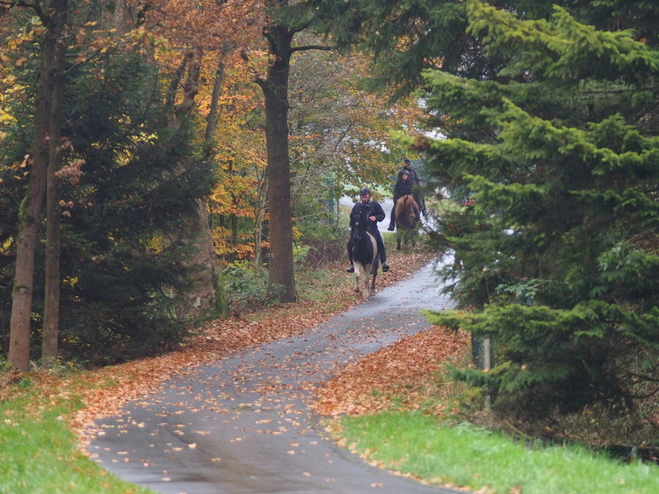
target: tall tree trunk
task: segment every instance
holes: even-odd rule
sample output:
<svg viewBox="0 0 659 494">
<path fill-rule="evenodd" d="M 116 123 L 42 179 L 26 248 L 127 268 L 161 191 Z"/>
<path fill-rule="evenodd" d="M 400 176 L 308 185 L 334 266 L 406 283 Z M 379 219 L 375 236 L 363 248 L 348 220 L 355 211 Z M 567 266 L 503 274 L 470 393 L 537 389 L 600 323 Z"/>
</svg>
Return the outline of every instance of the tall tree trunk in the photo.
<svg viewBox="0 0 659 494">
<path fill-rule="evenodd" d="M 225 41 L 222 45 L 219 62 L 216 71 L 207 121 L 204 143 L 204 154 L 208 157 L 212 155 L 214 140 L 214 136 L 220 116 L 219 111 L 219 101 L 223 88 L 226 70 L 225 58 L 233 51 L 234 47 L 229 43 Z"/>
<path fill-rule="evenodd" d="M 284 292 L 283 297 L 285 302 L 292 302 L 296 300 L 293 257 L 293 251 L 291 195 L 291 175 L 288 149 L 288 88 L 293 32 L 281 25 L 271 25 L 267 30 L 266 35 L 270 44 L 270 52 L 274 57 L 268 68 L 267 79 L 257 81 L 263 90 L 265 101 L 265 126 L 267 157 L 266 177 L 267 181 L 267 198 L 270 233 L 270 247 L 269 282 L 283 287 Z"/>
<path fill-rule="evenodd" d="M 185 306 L 180 308 L 179 315 L 188 318 L 198 318 L 211 309 L 215 310 L 220 316 L 226 315 L 222 294 L 216 280 L 219 273 L 219 267 L 209 226 L 206 202 L 198 198 L 196 206 L 198 215 L 195 221 L 195 235 L 187 241 L 196 248 L 196 253 L 189 262 L 190 265 L 199 268 L 193 279 L 193 289 L 186 296 Z"/>
<path fill-rule="evenodd" d="M 177 309 L 177 314 L 181 317 L 193 320 L 203 316 L 208 310 L 213 310 L 221 316 L 226 315 L 227 311 L 226 303 L 218 281 L 219 268 L 209 224 L 206 200 L 198 199 L 196 203 L 197 216 L 188 225 L 192 235 L 187 241 L 195 247 L 196 253 L 188 263 L 192 267 L 199 268 L 192 279 L 193 288 L 185 295 L 184 299 Z M 171 117 L 171 124 L 175 126 L 178 120 L 186 118 L 193 107 L 198 90 L 201 60 L 203 53 L 200 47 L 187 54 L 170 85 L 169 101 L 172 108 Z M 175 94 L 178 87 L 183 87 L 183 102 L 174 109 Z M 214 131 L 214 127 L 206 131 L 204 147 L 210 152 L 213 142 L 208 140 Z M 215 84 L 222 84 L 224 73 L 216 78 Z M 215 126 L 216 122 L 209 122 L 209 126 Z M 220 91 L 216 91 L 219 99 Z M 187 70 L 187 76 L 183 77 Z"/>
<path fill-rule="evenodd" d="M 65 79 L 65 57 L 66 47 L 58 32 L 55 53 L 54 80 L 51 106 L 49 144 L 49 158 L 47 172 L 46 206 L 47 214 L 45 281 L 45 295 L 44 322 L 42 340 L 42 358 L 44 365 L 51 366 L 57 357 L 58 348 L 60 310 L 60 239 L 61 189 L 60 178 L 56 175 L 60 168 L 61 144 L 62 108 Z M 67 20 L 67 0 L 62 0 L 62 8 L 57 24 L 61 30 Z"/>
<path fill-rule="evenodd" d="M 115 8 L 113 18 L 113 27 L 121 34 L 127 33 L 137 25 L 137 7 L 134 2 L 127 0 L 119 0 L 115 2 Z"/>
<path fill-rule="evenodd" d="M 29 370 L 31 309 L 33 294 L 35 253 L 37 241 L 39 219 L 44 200 L 47 172 L 50 160 L 51 134 L 53 127 L 53 117 L 59 114 L 61 101 L 54 96 L 57 92 L 63 72 L 62 67 L 58 67 L 58 63 L 63 63 L 64 42 L 61 36 L 64 26 L 67 4 L 67 0 L 52 0 L 47 2 L 42 12 L 42 21 L 46 29 L 41 36 L 40 71 L 40 79 L 36 102 L 35 127 L 31 169 L 27 195 L 22 202 L 19 215 L 19 229 L 17 239 L 17 250 L 10 325 L 10 333 L 9 362 L 19 370 L 25 372 Z M 55 147 L 60 143 L 54 142 Z"/>
</svg>

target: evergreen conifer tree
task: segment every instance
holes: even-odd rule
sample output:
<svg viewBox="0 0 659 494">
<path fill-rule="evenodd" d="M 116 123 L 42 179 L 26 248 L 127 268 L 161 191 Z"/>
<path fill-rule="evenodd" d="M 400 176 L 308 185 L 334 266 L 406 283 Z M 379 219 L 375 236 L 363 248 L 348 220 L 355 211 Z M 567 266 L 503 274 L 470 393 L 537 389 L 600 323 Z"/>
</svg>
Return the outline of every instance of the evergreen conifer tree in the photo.
<svg viewBox="0 0 659 494">
<path fill-rule="evenodd" d="M 111 360 L 152 353 L 178 343 L 188 332 L 190 321 L 181 321 L 176 316 L 177 297 L 187 292 L 191 269 L 185 261 L 192 259 L 194 247 L 183 240 L 188 236 L 184 230 L 195 223 L 187 220 L 196 217 L 196 199 L 209 193 L 213 175 L 210 163 L 198 161 L 193 141 L 193 122 L 187 121 L 172 127 L 165 101 L 165 90 L 154 65 L 148 64 L 141 56 L 116 54 L 104 64 L 83 70 L 71 90 L 71 105 L 67 120 L 71 126 L 65 130 L 71 137 L 73 159 L 81 159 L 83 174 L 65 192 L 65 201 L 73 203 L 67 222 L 64 258 L 66 267 L 74 279 L 64 290 L 67 303 L 63 307 L 62 333 L 70 348 L 79 354 L 90 348 Z M 82 357 L 91 361 L 96 356 L 92 352 Z"/>
<path fill-rule="evenodd" d="M 430 188 L 447 187 L 464 206 L 440 218 L 439 247 L 455 252 L 455 261 L 443 271 L 461 311 L 428 314 L 432 321 L 464 327 L 481 336 L 496 336 L 498 366 L 491 372 L 458 372 L 458 376 L 499 396 L 498 404 L 539 416 L 558 408 L 565 413 L 595 402 L 633 407 L 636 399 L 656 392 L 657 302 L 655 298 L 657 154 L 657 56 L 659 7 L 643 0 L 571 1 L 521 0 L 484 2 L 401 0 L 309 0 L 319 11 L 317 27 L 341 46 L 355 46 L 374 55 L 375 70 L 372 86 L 389 89 L 389 98 L 415 89 L 423 69 L 427 89 L 421 95 L 431 117 L 427 126 L 447 139 L 410 138 L 406 142 L 427 158 Z"/>
<path fill-rule="evenodd" d="M 495 337 L 497 365 L 490 371 L 456 371 L 460 378 L 487 389 L 498 397 L 498 404 L 537 417 L 557 409 L 565 414 L 593 403 L 632 408 L 636 400 L 655 392 L 658 374 L 655 363 L 659 353 L 659 303 L 657 234 L 659 226 L 659 137 L 657 129 L 659 54 L 655 32 L 642 31 L 649 39 L 637 39 L 639 31 L 605 30 L 579 22 L 566 10 L 558 6 L 546 18 L 522 19 L 518 15 L 474 0 L 467 2 L 469 32 L 482 48 L 483 59 L 496 60 L 496 70 L 481 78 L 466 78 L 439 71 L 425 71 L 427 86 L 424 99 L 445 139 L 420 139 L 414 144 L 430 157 L 427 167 L 445 187 L 465 191 L 473 201 L 441 219 L 444 247 L 453 249 L 455 260 L 445 271 L 446 280 L 458 276 L 450 287 L 462 310 L 428 314 L 431 321 L 466 328 L 478 335 Z M 597 20 L 597 11 L 585 8 L 573 12 L 585 19 Z"/>
<path fill-rule="evenodd" d="M 211 163 L 199 160 L 194 140 L 194 121 L 185 119 L 172 126 L 165 94 L 167 89 L 154 64 L 142 55 L 113 52 L 69 70 L 66 89 L 64 115 L 62 218 L 60 353 L 64 358 L 95 364 L 113 363 L 157 352 L 175 345 L 187 335 L 193 321 L 180 320 L 176 315 L 177 299 L 187 291 L 193 268 L 186 261 L 192 259 L 194 246 L 184 241 L 190 218 L 196 218 L 197 199 L 210 193 L 213 175 Z M 23 97 L 11 101 L 4 109 L 13 117 L 5 120 L 5 138 L 1 140 L 3 192 L 0 207 L 3 219 L 0 234 L 4 247 L 0 254 L 0 276 L 11 280 L 12 246 L 18 209 L 16 198 L 22 197 L 24 184 L 20 163 L 29 143 L 31 93 L 28 86 Z M 1 341 L 2 353 L 6 352 L 11 283 L 3 283 L 0 292 Z M 43 252 L 37 258 L 35 288 L 43 285 Z M 41 314 L 44 292 L 37 290 L 34 295 L 33 313 Z M 24 72 L 17 74 L 29 80 L 32 74 L 29 66 L 24 66 Z M 33 335 L 33 347 L 37 349 L 39 334 L 37 330 Z"/>
</svg>

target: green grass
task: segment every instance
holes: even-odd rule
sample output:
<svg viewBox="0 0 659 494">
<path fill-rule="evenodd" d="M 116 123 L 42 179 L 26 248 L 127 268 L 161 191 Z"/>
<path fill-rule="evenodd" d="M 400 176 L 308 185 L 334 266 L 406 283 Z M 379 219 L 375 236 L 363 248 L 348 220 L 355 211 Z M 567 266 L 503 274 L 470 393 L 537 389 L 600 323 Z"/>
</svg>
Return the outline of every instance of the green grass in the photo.
<svg viewBox="0 0 659 494">
<path fill-rule="evenodd" d="M 307 269 L 302 272 L 298 271 L 296 281 L 299 294 L 301 299 L 313 302 L 325 302 L 332 299 L 332 296 L 345 287 L 345 279 L 335 275 L 330 268 L 320 268 L 318 269 Z M 347 267 L 348 263 L 342 264 L 336 263 L 331 266 L 332 269 L 338 272 Z"/>
<path fill-rule="evenodd" d="M 19 394 L 0 403 L 0 494 L 47 494 L 72 493 L 89 494 L 93 493 L 114 494 L 145 494 L 153 492 L 121 481 L 101 468 L 77 450 L 75 437 L 69 428 L 66 420 L 80 405 L 79 400 L 69 396 L 60 397 L 49 395 L 26 392 Z"/>
<path fill-rule="evenodd" d="M 452 426 L 440 424 L 436 419 L 417 413 L 400 413 L 384 412 L 379 414 L 360 417 L 344 417 L 340 419 L 340 438 L 353 450 L 386 468 L 418 476 L 431 482 L 466 487 L 475 492 L 487 485 L 491 493 L 504 494 L 519 492 L 526 494 L 606 494 L 612 493 L 645 494 L 659 493 L 659 467 L 638 462 L 625 464 L 576 446 L 531 447 L 513 442 L 503 435 L 466 425 Z"/>
</svg>

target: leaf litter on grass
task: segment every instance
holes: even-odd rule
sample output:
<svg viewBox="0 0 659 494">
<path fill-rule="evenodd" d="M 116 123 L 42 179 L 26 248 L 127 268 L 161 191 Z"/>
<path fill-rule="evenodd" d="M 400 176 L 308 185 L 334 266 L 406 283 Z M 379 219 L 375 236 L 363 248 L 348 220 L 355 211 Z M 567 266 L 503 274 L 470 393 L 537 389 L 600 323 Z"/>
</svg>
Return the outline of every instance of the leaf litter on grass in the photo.
<svg viewBox="0 0 659 494">
<path fill-rule="evenodd" d="M 319 390 L 315 411 L 321 415 L 362 415 L 375 413 L 395 406 L 399 409 L 417 410 L 425 400 L 437 398 L 442 391 L 438 385 L 438 376 L 446 362 L 455 362 L 466 357 L 470 348 L 470 335 L 463 331 L 455 331 L 439 326 L 434 326 L 429 329 L 408 337 L 368 355 L 349 365 Z"/>
<path fill-rule="evenodd" d="M 563 448 L 558 446 L 529 451 L 521 444 L 510 442 L 502 436 L 489 446 L 480 446 L 475 438 L 472 452 L 466 445 L 463 450 L 470 452 L 467 458 L 454 458 L 452 453 L 439 455 L 445 460 L 451 458 L 439 470 L 442 476 L 432 475 L 425 480 L 418 475 L 407 472 L 406 459 L 396 460 L 396 453 L 382 451 L 384 444 L 374 445 L 381 433 L 384 419 L 375 419 L 372 427 L 379 432 L 347 435 L 340 419 L 327 422 L 327 430 L 340 446 L 348 449 L 373 465 L 419 481 L 480 494 L 508 493 L 512 494 L 533 493 L 568 493 L 595 492 L 602 494 L 613 492 L 644 494 L 659 492 L 653 466 L 640 464 L 620 465 L 601 455 L 593 455 L 585 449 Z M 406 338 L 366 356 L 346 366 L 333 378 L 318 390 L 315 411 L 321 415 L 359 417 L 375 414 L 389 416 L 387 412 L 420 411 L 424 413 L 409 416 L 433 420 L 430 430 L 437 433 L 439 424 L 427 415 L 443 416 L 452 415 L 451 410 L 444 410 L 443 399 L 451 396 L 455 386 L 440 377 L 443 364 L 469 361 L 470 338 L 468 333 L 434 326 L 428 330 Z M 484 456 L 481 452 L 507 449 L 515 450 L 507 459 L 484 479 L 477 472 L 476 459 Z M 522 464 L 521 458 L 526 460 L 523 467 L 511 472 L 504 466 L 506 461 L 516 461 Z M 571 479 L 556 483 L 552 472 L 565 468 L 563 474 Z M 457 469 L 456 481 L 450 482 L 446 476 L 453 466 Z M 431 459 L 438 452 L 428 452 L 423 461 L 434 463 Z M 430 436 L 424 436 L 419 444 L 428 446 Z M 577 464 L 577 457 L 579 462 L 575 472 L 569 469 L 569 464 Z M 588 477 L 589 488 L 578 485 Z M 408 431 L 404 442 L 416 443 L 410 439 Z M 560 461 L 565 457 L 569 458 L 567 467 Z M 425 455 L 419 451 L 412 451 L 409 455 Z M 454 451 L 454 443 L 443 451 Z M 591 472 L 590 476 L 579 473 L 587 470 Z M 490 430 L 484 434 L 490 441 Z M 402 425 L 395 430 L 408 430 Z M 551 456 L 553 464 L 547 468 Z M 538 463 L 536 473 L 533 461 Z M 472 429 L 465 423 L 466 431 Z M 533 481 L 537 477 L 544 480 Z"/>
</svg>

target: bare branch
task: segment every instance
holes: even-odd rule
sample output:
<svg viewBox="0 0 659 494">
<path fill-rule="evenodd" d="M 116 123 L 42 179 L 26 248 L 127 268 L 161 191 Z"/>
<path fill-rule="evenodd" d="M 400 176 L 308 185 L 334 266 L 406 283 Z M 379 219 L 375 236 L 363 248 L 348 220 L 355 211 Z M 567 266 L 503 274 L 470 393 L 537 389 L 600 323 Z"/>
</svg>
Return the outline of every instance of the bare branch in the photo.
<svg viewBox="0 0 659 494">
<path fill-rule="evenodd" d="M 312 50 L 316 50 L 331 51 L 336 49 L 337 47 L 333 46 L 317 45 L 306 45 L 308 46 L 293 47 L 290 52 L 307 51 Z"/>
<path fill-rule="evenodd" d="M 15 0 L 11 1 L 5 0 L 0 0 L 0 8 L 6 12 L 12 8 L 17 7 L 31 8 L 35 11 L 37 15 L 44 24 L 48 23 L 50 19 L 43 11 L 38 1 L 30 2 L 23 0 Z"/>
<path fill-rule="evenodd" d="M 91 52 L 83 59 L 78 61 L 72 65 L 67 69 L 66 68 L 65 74 L 67 74 L 77 69 L 77 68 L 86 64 L 95 58 L 102 52 L 100 48 Z M 73 54 L 71 55 L 67 55 L 67 57 L 78 57 L 78 55 Z"/>
<path fill-rule="evenodd" d="M 250 64 L 250 60 L 246 50 L 242 49 L 240 54 L 241 58 L 248 64 L 248 67 L 253 74 L 255 83 L 260 86 L 262 90 L 266 91 L 266 86 L 265 81 Z"/>
</svg>

